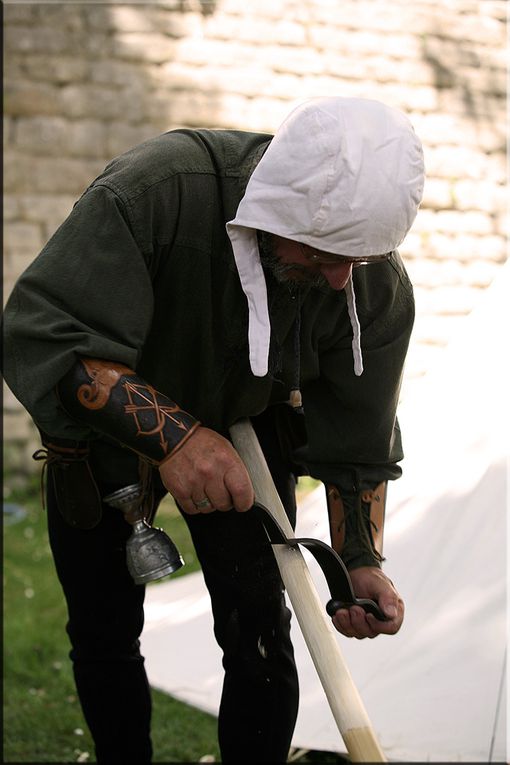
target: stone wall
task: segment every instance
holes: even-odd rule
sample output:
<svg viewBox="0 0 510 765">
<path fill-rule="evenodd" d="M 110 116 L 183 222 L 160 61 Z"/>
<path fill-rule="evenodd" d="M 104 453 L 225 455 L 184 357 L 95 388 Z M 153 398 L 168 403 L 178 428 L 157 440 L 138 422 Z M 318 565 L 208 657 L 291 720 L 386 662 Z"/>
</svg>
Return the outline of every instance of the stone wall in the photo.
<svg viewBox="0 0 510 765">
<path fill-rule="evenodd" d="M 472 309 L 482 291 L 494 278 L 506 257 L 505 67 L 507 3 L 502 0 L 296 0 L 169 0 L 156 3 L 43 2 L 4 2 L 5 71 L 4 185 L 5 253 L 5 294 L 67 214 L 76 198 L 111 157 L 157 133 L 180 126 L 228 127 L 273 131 L 293 106 L 309 96 L 350 95 L 378 98 L 407 112 L 424 144 L 428 177 L 422 209 L 401 250 L 415 286 L 418 315 L 407 367 L 404 389 L 436 362 L 460 320 Z M 4 399 L 5 431 L 15 462 L 23 462 L 34 441 L 34 428 L 8 390 Z"/>
</svg>

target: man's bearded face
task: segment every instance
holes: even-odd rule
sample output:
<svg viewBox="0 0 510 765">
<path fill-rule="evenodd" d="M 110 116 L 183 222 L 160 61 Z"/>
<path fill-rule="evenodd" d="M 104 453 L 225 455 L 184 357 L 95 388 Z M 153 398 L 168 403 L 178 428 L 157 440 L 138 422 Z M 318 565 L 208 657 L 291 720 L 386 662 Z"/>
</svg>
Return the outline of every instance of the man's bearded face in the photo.
<svg viewBox="0 0 510 765">
<path fill-rule="evenodd" d="M 290 263 L 282 261 L 276 253 L 276 243 L 274 235 L 259 230 L 258 235 L 258 242 L 260 257 L 262 265 L 270 271 L 278 282 L 288 285 L 291 290 L 306 286 L 329 289 L 329 285 L 327 279 L 320 272 L 310 268 L 310 266 L 297 263 Z"/>
</svg>

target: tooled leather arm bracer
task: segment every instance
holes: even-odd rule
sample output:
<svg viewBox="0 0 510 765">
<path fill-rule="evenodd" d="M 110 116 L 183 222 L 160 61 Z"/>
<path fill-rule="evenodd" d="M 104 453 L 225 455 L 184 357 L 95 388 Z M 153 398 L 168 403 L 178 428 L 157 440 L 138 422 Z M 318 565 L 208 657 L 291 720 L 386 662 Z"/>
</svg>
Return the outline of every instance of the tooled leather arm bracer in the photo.
<svg viewBox="0 0 510 765">
<path fill-rule="evenodd" d="M 387 482 L 383 481 L 372 489 L 349 493 L 341 491 L 337 486 L 330 484 L 326 486 L 327 500 L 332 548 L 340 555 L 348 570 L 364 566 L 374 566 L 379 567 L 384 559 L 382 555 Z"/>
<path fill-rule="evenodd" d="M 94 358 L 80 358 L 57 385 L 57 394 L 62 405 L 68 414 L 78 421 L 86 424 L 94 430 L 113 438 L 139 454 L 152 464 L 158 466 L 174 454 L 181 447 L 200 424 L 196 419 L 136 374 L 131 368 L 118 363 Z"/>
</svg>

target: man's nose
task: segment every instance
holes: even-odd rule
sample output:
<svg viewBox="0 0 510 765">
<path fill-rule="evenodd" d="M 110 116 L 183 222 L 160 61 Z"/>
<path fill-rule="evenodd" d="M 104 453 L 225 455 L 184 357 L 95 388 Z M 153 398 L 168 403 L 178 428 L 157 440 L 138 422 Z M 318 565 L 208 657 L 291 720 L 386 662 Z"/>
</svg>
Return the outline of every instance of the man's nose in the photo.
<svg viewBox="0 0 510 765">
<path fill-rule="evenodd" d="M 352 273 L 352 263 L 332 263 L 330 264 L 321 264 L 320 269 L 321 273 L 326 279 L 330 287 L 335 290 L 340 290 L 345 287 Z"/>
</svg>

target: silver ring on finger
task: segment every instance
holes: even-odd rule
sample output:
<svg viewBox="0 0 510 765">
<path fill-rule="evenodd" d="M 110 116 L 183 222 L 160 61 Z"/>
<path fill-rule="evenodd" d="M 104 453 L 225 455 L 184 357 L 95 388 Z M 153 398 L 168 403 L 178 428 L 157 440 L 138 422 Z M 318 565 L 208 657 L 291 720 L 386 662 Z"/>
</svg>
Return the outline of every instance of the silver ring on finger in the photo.
<svg viewBox="0 0 510 765">
<path fill-rule="evenodd" d="M 196 508 L 201 510 L 209 507 L 213 507 L 210 501 L 207 497 L 203 499 L 195 503 L 194 503 Z"/>
</svg>

